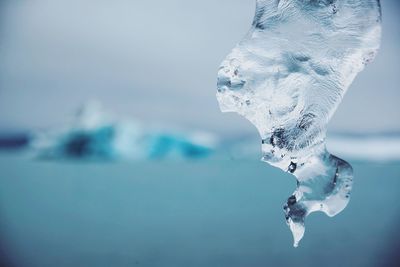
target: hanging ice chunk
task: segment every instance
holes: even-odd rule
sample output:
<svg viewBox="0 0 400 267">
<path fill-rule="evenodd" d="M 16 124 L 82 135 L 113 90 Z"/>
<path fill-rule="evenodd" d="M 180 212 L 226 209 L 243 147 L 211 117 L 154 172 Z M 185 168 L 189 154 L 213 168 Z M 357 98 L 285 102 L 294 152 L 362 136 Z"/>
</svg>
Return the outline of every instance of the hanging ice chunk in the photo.
<svg viewBox="0 0 400 267">
<path fill-rule="evenodd" d="M 304 225 L 306 216 L 315 211 L 321 211 L 330 216 L 334 216 L 343 210 L 348 203 L 351 190 L 353 173 L 350 165 L 345 161 L 332 155 L 326 150 L 325 141 L 327 124 L 356 75 L 374 58 L 380 43 L 381 21 L 379 0 L 257 0 L 255 17 L 251 29 L 245 37 L 224 60 L 218 74 L 218 101 L 223 112 L 236 112 L 245 117 L 255 125 L 262 138 L 262 160 L 296 176 L 297 188 L 284 207 L 287 222 L 294 236 L 294 246 L 298 245 L 304 234 Z"/>
</svg>

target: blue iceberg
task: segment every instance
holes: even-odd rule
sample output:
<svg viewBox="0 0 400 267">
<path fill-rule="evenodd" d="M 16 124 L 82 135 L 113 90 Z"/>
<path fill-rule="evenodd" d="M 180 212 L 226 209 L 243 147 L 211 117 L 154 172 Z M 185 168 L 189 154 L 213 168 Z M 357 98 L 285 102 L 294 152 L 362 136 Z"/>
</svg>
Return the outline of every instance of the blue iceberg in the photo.
<svg viewBox="0 0 400 267">
<path fill-rule="evenodd" d="M 206 133 L 188 133 L 172 131 L 148 129 L 143 128 L 140 124 L 132 120 L 118 120 L 102 109 L 101 105 L 97 102 L 90 102 L 80 109 L 70 125 L 67 126 L 63 129 L 51 132 L 37 133 L 31 146 L 37 151 L 40 158 L 53 159 L 75 159 L 98 160 L 124 160 L 163 159 L 167 158 L 184 159 L 192 159 L 208 157 L 214 151 L 216 142 L 213 135 Z"/>
</svg>

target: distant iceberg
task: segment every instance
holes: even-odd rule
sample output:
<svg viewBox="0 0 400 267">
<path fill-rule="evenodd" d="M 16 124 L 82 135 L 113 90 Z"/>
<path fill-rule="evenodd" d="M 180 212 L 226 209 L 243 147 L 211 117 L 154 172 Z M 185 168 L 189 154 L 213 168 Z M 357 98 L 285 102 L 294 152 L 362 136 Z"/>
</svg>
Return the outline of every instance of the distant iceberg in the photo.
<svg viewBox="0 0 400 267">
<path fill-rule="evenodd" d="M 337 134 L 327 139 L 327 147 L 335 154 L 355 160 L 374 161 L 378 162 L 389 161 L 400 161 L 400 134 L 380 134 L 358 135 L 353 135 Z"/>
<path fill-rule="evenodd" d="M 130 120 L 117 120 L 109 113 L 104 111 L 100 103 L 92 101 L 82 107 L 69 125 L 60 130 L 35 133 L 31 146 L 37 153 L 39 157 L 49 159 L 76 159 L 99 160 L 129 160 L 173 158 L 182 159 L 203 158 L 208 156 L 214 152 L 216 144 L 216 139 L 212 134 L 206 133 L 188 133 L 172 131 L 144 129 L 138 122 Z"/>
</svg>

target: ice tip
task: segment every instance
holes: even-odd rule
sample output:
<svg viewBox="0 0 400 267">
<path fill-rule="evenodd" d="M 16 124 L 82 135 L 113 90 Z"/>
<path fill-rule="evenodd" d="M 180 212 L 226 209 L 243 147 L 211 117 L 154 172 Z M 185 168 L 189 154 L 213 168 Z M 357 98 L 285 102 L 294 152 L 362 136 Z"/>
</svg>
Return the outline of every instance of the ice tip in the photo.
<svg viewBox="0 0 400 267">
<path fill-rule="evenodd" d="M 293 239 L 294 237 L 293 243 L 293 247 L 296 248 L 299 246 L 299 242 L 300 242 L 303 236 L 296 236 L 294 232 L 293 234 Z"/>
<path fill-rule="evenodd" d="M 299 243 L 303 237 L 305 232 L 305 228 L 303 224 L 301 223 L 296 223 L 292 221 L 293 220 L 289 218 L 288 223 L 288 225 L 292 233 L 293 237 L 293 247 L 297 248 L 299 245 Z"/>
<path fill-rule="evenodd" d="M 299 246 L 299 242 L 300 242 L 303 236 L 304 235 L 298 236 L 296 236 L 294 232 L 293 234 L 293 240 L 294 238 L 293 243 L 293 247 L 296 248 Z"/>
</svg>

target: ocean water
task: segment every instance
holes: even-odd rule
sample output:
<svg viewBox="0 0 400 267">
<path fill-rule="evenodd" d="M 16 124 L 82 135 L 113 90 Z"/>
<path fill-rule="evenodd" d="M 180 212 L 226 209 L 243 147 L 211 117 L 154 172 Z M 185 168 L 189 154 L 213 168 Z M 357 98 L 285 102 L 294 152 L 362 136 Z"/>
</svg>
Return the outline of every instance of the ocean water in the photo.
<svg viewBox="0 0 400 267">
<path fill-rule="evenodd" d="M 379 163 L 358 161 L 352 162 L 355 172 L 355 181 L 349 206 L 337 216 L 330 218 L 321 213 L 312 214 L 307 219 L 305 236 L 298 248 L 293 248 L 291 234 L 284 220 L 282 205 L 295 188 L 295 178 L 256 159 L 233 160 L 218 158 L 196 161 L 153 161 L 109 163 L 103 162 L 92 162 L 86 163 L 70 161 L 61 162 L 33 160 L 24 155 L 13 153 L 2 153 L 0 159 L 0 266 L 61 267 L 177 266 L 237 267 L 280 266 L 399 266 L 400 236 L 399 228 L 400 210 L 399 198 L 400 178 L 400 162 Z"/>
</svg>

